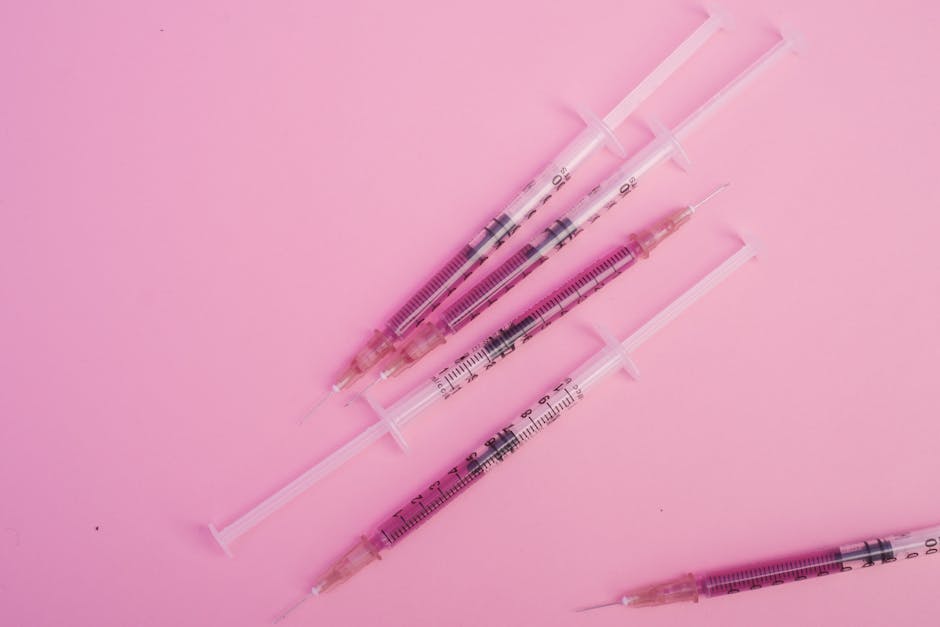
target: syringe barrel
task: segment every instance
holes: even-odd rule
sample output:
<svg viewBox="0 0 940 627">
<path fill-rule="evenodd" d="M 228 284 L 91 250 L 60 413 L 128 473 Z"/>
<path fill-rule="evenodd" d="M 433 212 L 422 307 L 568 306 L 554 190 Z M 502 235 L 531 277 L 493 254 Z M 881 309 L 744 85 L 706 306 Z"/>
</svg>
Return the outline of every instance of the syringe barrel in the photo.
<svg viewBox="0 0 940 627">
<path fill-rule="evenodd" d="M 662 136 L 654 139 L 634 157 L 590 192 L 562 217 L 556 220 L 539 235 L 479 282 L 441 314 L 440 324 L 450 333 L 458 332 L 520 282 L 553 254 L 564 246 L 636 188 L 639 178 L 659 163 L 669 158 L 676 148 L 671 136 Z"/>
<path fill-rule="evenodd" d="M 568 229 L 562 233 L 565 237 L 554 242 L 555 249 L 559 248 L 572 239 L 614 206 L 636 188 L 640 179 L 650 170 L 673 155 L 678 147 L 671 135 L 663 134 L 652 139 L 645 147 L 624 163 L 621 167 L 593 189 L 552 226 L 563 225 Z"/>
<path fill-rule="evenodd" d="M 702 595 L 708 597 L 718 596 L 834 574 L 867 568 L 877 565 L 912 559 L 922 556 L 937 554 L 940 549 L 940 526 L 899 534 L 873 538 L 803 554 L 798 554 L 745 566 L 710 572 L 700 578 L 699 590 Z"/>
<path fill-rule="evenodd" d="M 480 281 L 441 315 L 439 325 L 447 335 L 458 332 L 520 282 L 536 268 L 547 260 L 552 248 L 551 242 L 560 236 L 555 234 L 565 232 L 565 226 L 556 221 L 541 237 L 537 242 L 526 245 L 496 269 Z"/>
<path fill-rule="evenodd" d="M 583 398 L 583 393 L 569 377 L 550 390 L 509 424 L 495 433 L 479 447 L 460 459 L 437 480 L 431 483 L 403 505 L 375 530 L 370 537 L 383 540 L 385 547 L 392 547 L 420 526 L 434 514 L 507 458 L 522 445 L 555 420 L 565 411 Z"/>
<path fill-rule="evenodd" d="M 621 355 L 612 350 L 602 349 L 589 359 L 570 376 L 548 390 L 534 403 L 477 448 L 459 460 L 444 474 L 404 504 L 372 533 L 370 537 L 383 540 L 385 547 L 393 546 L 417 528 L 444 506 L 498 465 L 525 443 L 583 399 L 586 391 L 623 364 Z"/>
<path fill-rule="evenodd" d="M 512 319 L 509 323 L 480 342 L 434 375 L 431 380 L 442 399 L 449 398 L 494 365 L 502 358 L 514 352 L 518 344 L 527 342 L 617 277 L 636 262 L 638 257 L 632 250 L 632 245 L 624 245 L 616 248 L 577 274 L 540 301 Z M 425 394 L 415 392 L 413 402 L 401 402 L 409 406 L 425 400 Z"/>
<path fill-rule="evenodd" d="M 737 593 L 743 591 L 756 589 L 833 574 L 842 571 L 838 548 L 832 548 L 814 552 L 792 555 L 779 560 L 763 562 L 708 573 L 699 580 L 699 594 L 707 598 Z"/>
<path fill-rule="evenodd" d="M 555 159 L 547 165 L 528 183 L 500 214 L 492 219 L 475 238 L 466 245 L 411 297 L 389 320 L 386 325 L 387 333 L 396 338 L 402 338 L 417 326 L 475 271 L 490 255 L 514 234 L 521 224 L 527 220 L 569 181 L 576 169 L 603 145 L 604 138 L 601 132 L 592 126 L 581 131 Z"/>
<path fill-rule="evenodd" d="M 897 559 L 912 559 L 920 556 L 937 554 L 940 549 L 940 525 L 931 527 L 888 536 L 887 539 L 890 543 Z"/>
<path fill-rule="evenodd" d="M 635 183 L 626 183 L 623 193 L 619 192 L 619 185 L 599 187 L 574 208 L 580 226 L 565 216 L 553 222 L 536 238 L 527 244 L 495 270 L 481 280 L 463 296 L 442 313 L 440 323 L 450 333 L 458 332 L 520 282 L 558 250 L 580 233 L 589 221 L 586 217 L 590 212 L 599 217 L 602 210 L 611 208 L 618 199 L 633 189 Z"/>
<path fill-rule="evenodd" d="M 575 308 L 579 304 L 598 291 L 636 263 L 638 258 L 629 245 L 619 246 L 590 265 L 515 318 L 480 345 L 489 360 L 495 360 L 515 350 L 517 342 L 525 343 Z"/>
</svg>

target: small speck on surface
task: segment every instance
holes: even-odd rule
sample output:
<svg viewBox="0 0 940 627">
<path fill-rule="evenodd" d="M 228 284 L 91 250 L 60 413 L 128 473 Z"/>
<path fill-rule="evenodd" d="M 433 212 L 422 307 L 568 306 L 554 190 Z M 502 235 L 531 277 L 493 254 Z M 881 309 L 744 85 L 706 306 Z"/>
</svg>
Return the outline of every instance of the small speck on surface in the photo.
<svg viewBox="0 0 940 627">
<path fill-rule="evenodd" d="M 99 526 L 95 526 L 95 531 L 99 531 Z"/>
<path fill-rule="evenodd" d="M 4 548 L 9 541 L 9 546 L 14 547 L 19 547 L 21 543 L 20 534 L 17 529 L 11 527 L 7 527 L 2 530 L 4 532 L 0 538 L 0 548 Z"/>
</svg>

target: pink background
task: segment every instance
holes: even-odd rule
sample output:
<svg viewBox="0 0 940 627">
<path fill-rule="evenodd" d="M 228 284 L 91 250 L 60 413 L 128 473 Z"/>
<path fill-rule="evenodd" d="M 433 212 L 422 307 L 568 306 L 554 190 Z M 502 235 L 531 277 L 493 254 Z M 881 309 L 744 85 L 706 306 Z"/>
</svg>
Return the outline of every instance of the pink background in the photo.
<svg viewBox="0 0 940 627">
<path fill-rule="evenodd" d="M 654 256 L 475 384 L 410 427 L 411 456 L 384 440 L 235 545 L 236 559 L 225 558 L 206 533 L 206 522 L 224 524 L 370 423 L 367 407 L 332 404 L 303 429 L 295 422 L 359 343 L 581 127 L 570 108 L 584 104 L 603 114 L 702 20 L 694 2 L 579 2 L 118 2 L 6 2 L 0 10 L 0 553 L 0 622 L 5 626 L 264 625 L 344 549 L 599 346 L 589 322 L 601 320 L 623 337 L 737 247 L 732 231 L 748 230 L 762 238 L 767 252 L 637 352 L 642 382 L 618 376 L 383 560 L 292 618 L 295 625 L 648 625 L 936 624 L 940 615 L 940 560 L 935 558 L 689 606 L 572 615 L 572 609 L 663 577 L 940 522 L 936 373 L 940 344 L 937 75 L 940 5 L 932 1 L 729 1 L 738 29 L 718 36 L 642 108 L 672 125 L 774 42 L 773 26 L 790 22 L 804 31 L 810 49 L 778 64 L 685 143 L 696 166 L 687 174 L 666 164 L 642 181 L 637 193 L 418 368 L 376 392 L 387 403 L 637 227 L 728 179 L 734 186 Z M 500 253 L 505 258 L 618 163 L 606 153 L 596 159 Z M 627 147 L 639 148 L 649 136 L 637 120 L 619 132 Z"/>
</svg>

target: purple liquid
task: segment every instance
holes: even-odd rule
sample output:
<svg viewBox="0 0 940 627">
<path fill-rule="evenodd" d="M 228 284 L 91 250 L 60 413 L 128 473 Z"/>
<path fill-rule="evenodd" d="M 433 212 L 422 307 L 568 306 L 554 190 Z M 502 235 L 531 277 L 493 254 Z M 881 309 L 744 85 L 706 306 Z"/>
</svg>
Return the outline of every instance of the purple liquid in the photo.
<svg viewBox="0 0 940 627">
<path fill-rule="evenodd" d="M 708 597 L 712 597 L 826 576 L 836 573 L 852 571 L 857 568 L 867 568 L 879 563 L 888 563 L 897 561 L 890 540 L 874 538 L 866 541 L 783 558 L 745 567 L 709 573 L 699 581 L 699 594 Z"/>
<path fill-rule="evenodd" d="M 520 315 L 512 319 L 510 323 L 460 357 L 451 365 L 437 373 L 434 377 L 441 395 L 447 399 L 494 365 L 497 361 L 513 352 L 520 343 L 525 343 L 558 320 L 636 263 L 638 258 L 628 244 L 616 249 L 592 264 Z"/>
<path fill-rule="evenodd" d="M 700 595 L 707 597 L 714 597 L 786 583 L 823 576 L 842 571 L 842 560 L 838 550 L 827 550 L 825 551 L 789 557 L 782 561 L 763 563 L 739 569 L 709 573 L 700 583 Z"/>
</svg>

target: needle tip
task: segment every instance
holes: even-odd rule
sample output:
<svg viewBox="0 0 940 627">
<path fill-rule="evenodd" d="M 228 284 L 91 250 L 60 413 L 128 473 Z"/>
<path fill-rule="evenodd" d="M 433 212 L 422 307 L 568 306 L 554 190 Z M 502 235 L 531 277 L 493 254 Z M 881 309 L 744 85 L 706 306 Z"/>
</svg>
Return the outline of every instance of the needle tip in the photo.
<svg viewBox="0 0 940 627">
<path fill-rule="evenodd" d="M 706 203 L 714 197 L 726 189 L 730 186 L 730 182 L 727 182 L 721 185 L 720 185 L 713 190 L 706 196 L 697 202 L 689 206 L 689 207 L 693 212 Z"/>
<path fill-rule="evenodd" d="M 310 417 L 316 413 L 318 409 L 330 399 L 335 393 L 336 389 L 330 389 L 310 410 L 309 409 L 300 420 L 300 424 L 303 425 Z"/>
<path fill-rule="evenodd" d="M 575 612 L 584 612 L 602 608 L 607 607 L 618 605 L 625 605 L 628 603 L 623 599 L 616 601 L 600 604 L 580 608 L 575 610 Z"/>
<path fill-rule="evenodd" d="M 311 598 L 317 595 L 315 592 L 310 592 L 288 608 L 274 619 L 271 623 L 276 624 L 282 621 L 286 618 L 295 610 L 299 607 L 305 602 Z"/>
</svg>

